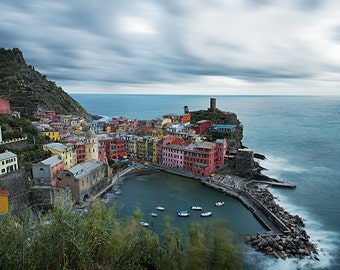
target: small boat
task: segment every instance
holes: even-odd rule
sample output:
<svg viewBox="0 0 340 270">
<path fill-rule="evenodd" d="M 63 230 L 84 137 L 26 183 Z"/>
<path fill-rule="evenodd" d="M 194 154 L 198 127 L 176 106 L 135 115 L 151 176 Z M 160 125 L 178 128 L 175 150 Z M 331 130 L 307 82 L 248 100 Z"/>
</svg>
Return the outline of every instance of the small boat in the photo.
<svg viewBox="0 0 340 270">
<path fill-rule="evenodd" d="M 177 211 L 177 215 L 180 217 L 187 217 L 191 214 L 189 212 L 185 210 L 180 210 L 182 211 Z"/>
<path fill-rule="evenodd" d="M 152 217 L 157 217 L 157 213 L 151 212 L 150 215 Z"/>
<path fill-rule="evenodd" d="M 139 225 L 145 226 L 143 227 L 148 227 L 149 225 L 149 223 L 143 221 L 139 223 L 141 224 Z"/>
<path fill-rule="evenodd" d="M 224 205 L 225 203 L 222 201 L 218 201 L 220 202 L 216 202 L 215 205 L 215 206 L 219 207 Z"/>
<path fill-rule="evenodd" d="M 166 209 L 164 207 L 158 206 L 155 208 L 160 211 L 164 211 Z"/>
<path fill-rule="evenodd" d="M 202 207 L 198 206 L 191 206 L 191 208 L 189 209 L 194 210 L 202 210 Z"/>
<path fill-rule="evenodd" d="M 212 212 L 210 211 L 202 213 L 201 212 L 201 217 L 208 217 L 212 215 Z"/>
</svg>

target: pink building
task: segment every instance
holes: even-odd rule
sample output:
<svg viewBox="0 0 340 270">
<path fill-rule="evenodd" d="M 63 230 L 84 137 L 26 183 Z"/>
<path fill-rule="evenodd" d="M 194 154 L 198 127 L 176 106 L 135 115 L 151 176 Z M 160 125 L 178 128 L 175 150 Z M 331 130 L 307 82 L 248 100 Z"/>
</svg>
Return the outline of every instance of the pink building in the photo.
<svg viewBox="0 0 340 270">
<path fill-rule="evenodd" d="M 173 168 L 183 168 L 184 156 L 184 147 L 180 145 L 172 144 L 168 144 L 163 148 L 162 155 L 163 156 L 162 165 Z"/>
<path fill-rule="evenodd" d="M 9 101 L 4 99 L 0 98 L 0 114 L 9 114 L 10 112 L 10 106 Z"/>
</svg>

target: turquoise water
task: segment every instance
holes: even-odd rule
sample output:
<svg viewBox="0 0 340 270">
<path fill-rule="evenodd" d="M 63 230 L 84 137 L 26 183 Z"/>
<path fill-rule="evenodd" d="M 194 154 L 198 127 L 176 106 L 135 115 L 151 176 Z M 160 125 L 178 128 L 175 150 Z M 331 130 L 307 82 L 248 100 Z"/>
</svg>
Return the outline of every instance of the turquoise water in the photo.
<svg viewBox="0 0 340 270">
<path fill-rule="evenodd" d="M 273 260 L 249 249 L 246 258 L 246 269 L 340 269 L 340 260 L 339 251 L 340 241 L 339 237 L 340 227 L 340 198 L 338 194 L 340 186 L 340 97 L 248 96 L 215 96 L 217 108 L 227 111 L 235 112 L 244 127 L 244 135 L 243 144 L 257 152 L 265 155 L 267 159 L 260 164 L 268 169 L 266 174 L 297 184 L 296 190 L 278 189 L 271 190 L 278 199 L 279 203 L 291 213 L 300 215 L 305 221 L 307 232 L 319 248 L 320 261 L 300 260 Z M 185 105 L 191 110 L 207 109 L 210 105 L 210 96 L 117 95 L 72 95 L 81 105 L 91 113 L 108 117 L 119 116 L 125 116 L 129 118 L 153 119 L 169 113 L 181 114 Z M 243 234 L 259 230 L 258 224 L 251 215 L 245 213 L 243 218 L 238 219 L 238 214 L 243 208 L 237 201 L 234 208 L 228 208 L 229 213 L 222 217 L 227 219 L 233 232 L 241 238 Z M 120 198 L 130 205 L 134 203 L 130 200 L 144 188 L 133 189 L 133 182 L 145 181 L 152 186 L 157 184 L 157 180 L 141 180 L 136 178 L 125 182 L 122 187 L 124 191 Z M 176 191 L 179 201 L 184 200 L 188 197 L 192 188 Z M 138 202 L 147 212 L 154 202 L 150 202 L 150 206 L 145 205 L 147 198 Z M 166 194 L 167 190 L 162 186 L 154 190 L 153 197 L 160 192 Z M 202 198 L 209 198 L 211 191 L 204 191 Z M 171 182 L 179 181 L 175 176 L 169 177 Z M 176 186 L 180 186 L 185 182 L 180 182 Z M 238 231 L 238 225 L 244 228 Z"/>
</svg>

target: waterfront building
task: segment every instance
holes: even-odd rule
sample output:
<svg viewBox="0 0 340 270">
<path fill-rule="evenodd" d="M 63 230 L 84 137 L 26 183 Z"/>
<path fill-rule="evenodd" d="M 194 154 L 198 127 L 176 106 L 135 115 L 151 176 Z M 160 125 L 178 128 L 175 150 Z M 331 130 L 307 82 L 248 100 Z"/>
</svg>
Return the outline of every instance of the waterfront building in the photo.
<svg viewBox="0 0 340 270">
<path fill-rule="evenodd" d="M 174 140 L 174 141 L 164 146 L 162 152 L 162 165 L 173 168 L 183 168 L 184 160 L 184 152 L 185 148 L 189 145 L 189 142 L 178 140 Z"/>
<path fill-rule="evenodd" d="M 184 161 L 183 168 L 192 172 L 193 174 L 201 176 L 207 176 L 211 174 L 215 170 L 216 166 L 223 166 L 224 162 L 224 157 L 226 150 L 227 145 L 225 140 L 219 140 L 215 143 L 209 142 L 204 142 L 195 144 L 191 144 L 185 148 L 184 155 Z"/>
<path fill-rule="evenodd" d="M 149 155 L 148 150 L 149 150 L 148 143 L 150 136 L 144 136 L 142 137 L 138 137 L 137 142 L 136 140 L 137 154 L 137 160 L 140 161 L 148 160 Z"/>
<path fill-rule="evenodd" d="M 62 157 L 58 155 L 55 155 L 51 157 L 41 161 L 39 163 L 35 164 L 32 165 L 32 174 L 35 184 L 39 184 L 46 185 L 56 186 L 58 173 L 59 174 L 65 167 L 64 162 Z"/>
<path fill-rule="evenodd" d="M 120 135 L 120 139 L 124 140 L 125 144 L 125 151 L 130 158 L 133 159 L 136 157 L 137 153 L 137 141 L 139 137 L 139 136 L 132 134 L 126 134 L 124 135 Z"/>
<path fill-rule="evenodd" d="M 0 175 L 3 175 L 17 170 L 18 169 L 17 156 L 17 155 L 11 152 L 6 150 L 5 152 L 0 154 Z"/>
<path fill-rule="evenodd" d="M 54 155 L 58 155 L 62 157 L 64 161 L 65 167 L 66 169 L 70 168 L 76 164 L 77 164 L 77 160 L 76 159 L 77 157 L 74 145 L 70 144 L 65 145 L 61 143 L 57 142 L 53 143 L 51 143 L 43 145 L 43 150 L 48 151 L 49 151 Z"/>
<path fill-rule="evenodd" d="M 57 186 L 63 188 L 67 190 L 71 190 L 72 198 L 78 205 L 91 197 L 91 196 L 95 195 L 106 186 L 111 176 L 108 165 L 100 161 L 89 160 L 85 162 L 77 164 L 77 165 L 61 172 Z"/>
</svg>

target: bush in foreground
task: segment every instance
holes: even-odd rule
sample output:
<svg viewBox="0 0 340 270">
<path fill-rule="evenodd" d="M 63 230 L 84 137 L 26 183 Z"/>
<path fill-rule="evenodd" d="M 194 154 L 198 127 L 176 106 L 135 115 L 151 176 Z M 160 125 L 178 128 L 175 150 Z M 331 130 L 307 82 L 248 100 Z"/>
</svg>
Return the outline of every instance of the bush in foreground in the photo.
<svg viewBox="0 0 340 270">
<path fill-rule="evenodd" d="M 232 238 L 224 223 L 219 222 L 205 226 L 195 223 L 187 225 L 187 236 L 182 238 L 179 230 L 171 225 L 171 220 L 168 216 L 164 219 L 165 225 L 161 242 L 157 234 L 140 225 L 142 213 L 137 209 L 131 217 L 125 220 L 119 220 L 114 210 L 98 203 L 91 206 L 87 215 L 83 217 L 71 209 L 63 209 L 57 206 L 42 219 L 32 219 L 28 211 L 18 218 L 9 213 L 0 216 L 1 233 L 0 238 L 0 269 L 54 269 L 58 270 L 75 269 L 130 269 L 160 269 L 164 270 L 189 269 L 240 269 L 242 264 L 242 253 L 241 248 L 232 244 Z"/>
</svg>

